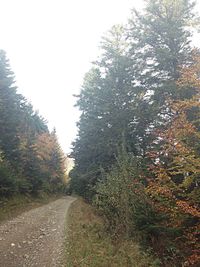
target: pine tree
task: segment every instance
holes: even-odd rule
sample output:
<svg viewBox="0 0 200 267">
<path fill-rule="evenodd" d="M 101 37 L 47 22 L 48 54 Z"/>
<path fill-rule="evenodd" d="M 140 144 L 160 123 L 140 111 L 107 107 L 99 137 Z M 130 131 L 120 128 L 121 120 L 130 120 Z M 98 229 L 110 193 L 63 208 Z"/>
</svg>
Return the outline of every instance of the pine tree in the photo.
<svg viewBox="0 0 200 267">
<path fill-rule="evenodd" d="M 140 13 L 134 10 L 132 18 L 129 20 L 127 37 L 130 43 L 131 48 L 129 51 L 129 56 L 135 64 L 136 67 L 133 79 L 137 81 L 139 88 L 140 101 L 137 114 L 139 114 L 138 121 L 138 134 L 141 140 L 141 146 L 145 152 L 151 142 L 151 133 L 154 128 L 162 127 L 170 119 L 171 111 L 168 105 L 168 97 L 175 99 L 177 96 L 177 86 L 176 82 L 180 76 L 180 66 L 186 64 L 190 61 L 191 49 L 190 43 L 191 41 L 191 30 L 189 30 L 189 26 L 195 18 L 193 11 L 194 4 L 187 0 L 179 0 L 175 1 L 171 0 L 148 0 L 144 12 Z"/>
<path fill-rule="evenodd" d="M 21 112 L 20 108 L 20 104 L 23 98 L 21 95 L 17 94 L 15 85 L 14 84 L 14 77 L 13 73 L 10 69 L 9 63 L 6 57 L 5 52 L 1 50 L 0 53 L 0 149 L 2 150 L 3 156 L 13 164 L 19 157 L 18 149 L 20 140 L 19 139 L 20 117 Z"/>
<path fill-rule="evenodd" d="M 118 148 L 124 139 L 127 140 L 126 144 L 128 151 L 137 151 L 137 147 L 134 135 L 135 120 L 133 108 L 134 94 L 135 96 L 134 87 L 130 78 L 130 70 L 132 67 L 131 62 L 126 55 L 127 48 L 123 27 L 119 26 L 115 26 L 103 40 L 102 45 L 103 52 L 101 57 L 94 65 L 93 69 L 87 74 L 80 94 L 78 97 L 77 105 L 82 112 L 79 124 L 79 136 L 74 145 L 73 155 L 76 162 L 76 166 L 73 172 L 74 173 L 72 181 L 73 187 L 82 192 L 89 192 L 89 187 L 95 184 L 100 175 L 100 169 L 103 168 L 106 170 L 115 162 Z"/>
<path fill-rule="evenodd" d="M 193 18 L 192 9 L 193 5 L 189 1 L 183 0 L 173 1 L 149 0 L 144 14 L 141 15 L 135 11 L 135 16 L 130 21 L 127 29 L 121 26 L 114 26 L 107 36 L 103 38 L 102 47 L 103 51 L 100 59 L 96 61 L 93 68 L 86 76 L 77 105 L 82 112 L 81 118 L 79 124 L 79 134 L 78 138 L 74 144 L 74 150 L 73 154 L 75 158 L 76 164 L 74 171 L 74 182 L 77 178 L 76 184 L 80 187 L 85 186 L 83 191 L 89 191 L 88 186 L 94 185 L 99 177 L 100 172 L 100 168 L 108 169 L 116 160 L 117 148 L 122 142 L 123 137 L 126 141 L 127 150 L 137 156 L 145 159 L 146 152 L 151 145 L 152 138 L 152 133 L 155 128 L 163 127 L 172 114 L 168 104 L 168 97 L 177 98 L 177 87 L 176 82 L 180 74 L 179 65 L 188 63 L 190 59 L 190 32 L 185 28 Z"/>
<path fill-rule="evenodd" d="M 11 195 L 15 192 L 22 193 L 37 193 L 40 191 L 58 191 L 61 189 L 63 182 L 64 169 L 63 165 L 62 152 L 57 140 L 55 133 L 50 134 L 46 122 L 38 113 L 34 111 L 32 107 L 23 96 L 17 93 L 17 87 L 15 86 L 14 75 L 10 68 L 6 55 L 4 51 L 0 51 L 0 196 L 7 196 Z"/>
</svg>

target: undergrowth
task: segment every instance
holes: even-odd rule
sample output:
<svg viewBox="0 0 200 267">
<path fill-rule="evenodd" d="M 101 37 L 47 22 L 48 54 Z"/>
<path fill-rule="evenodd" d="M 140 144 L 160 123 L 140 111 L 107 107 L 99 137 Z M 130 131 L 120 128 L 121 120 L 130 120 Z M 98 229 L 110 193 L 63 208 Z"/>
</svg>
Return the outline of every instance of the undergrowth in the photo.
<svg viewBox="0 0 200 267">
<path fill-rule="evenodd" d="M 149 253 L 142 251 L 138 243 L 132 240 L 124 239 L 117 240 L 112 238 L 105 229 L 104 220 L 95 213 L 95 209 L 80 199 L 79 199 L 71 205 L 69 212 L 66 229 L 67 233 L 66 246 L 66 267 L 137 267 L 154 267 L 159 266 L 159 260 L 152 257 Z"/>
</svg>

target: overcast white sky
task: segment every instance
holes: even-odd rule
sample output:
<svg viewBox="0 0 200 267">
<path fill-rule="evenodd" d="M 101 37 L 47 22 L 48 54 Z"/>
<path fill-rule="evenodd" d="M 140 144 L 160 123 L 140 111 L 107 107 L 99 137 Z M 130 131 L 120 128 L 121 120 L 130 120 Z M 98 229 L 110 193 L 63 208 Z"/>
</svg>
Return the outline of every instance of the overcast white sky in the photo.
<svg viewBox="0 0 200 267">
<path fill-rule="evenodd" d="M 98 54 L 98 48 L 101 37 L 111 26 L 117 23 L 125 23 L 132 7 L 140 7 L 143 1 L 123 0 L 0 0 L 0 49 L 6 50 L 12 68 L 15 73 L 19 92 L 25 96 L 48 122 L 50 129 L 55 126 L 58 134 L 59 140 L 65 152 L 69 152 L 71 142 L 76 138 L 76 122 L 78 119 L 78 111 L 73 107 L 75 100 L 72 95 L 78 93 L 85 73 L 89 70 L 91 61 L 95 60 Z"/>
</svg>

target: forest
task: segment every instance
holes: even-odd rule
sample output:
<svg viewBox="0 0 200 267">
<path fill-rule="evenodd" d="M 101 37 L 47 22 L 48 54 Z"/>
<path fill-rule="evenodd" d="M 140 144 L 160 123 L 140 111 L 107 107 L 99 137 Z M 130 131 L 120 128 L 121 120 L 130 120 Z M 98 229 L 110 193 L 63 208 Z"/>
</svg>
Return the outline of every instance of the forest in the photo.
<svg viewBox="0 0 200 267">
<path fill-rule="evenodd" d="M 27 195 L 34 195 L 36 196 L 42 192 L 51 193 L 63 192 L 66 178 L 65 169 L 65 157 L 58 142 L 55 129 L 51 132 L 49 131 L 46 120 L 40 116 L 38 112 L 34 111 L 32 106 L 17 90 L 14 74 L 11 69 L 5 51 L 0 50 L 0 199 L 12 197 L 17 194 Z"/>
<path fill-rule="evenodd" d="M 151 249 L 161 260 L 161 266 L 199 266 L 200 258 L 199 225 L 200 211 L 200 191 L 199 187 L 200 179 L 200 50 L 193 45 L 193 34 L 199 30 L 199 17 L 194 11 L 195 4 L 189 0 L 148 0 L 143 11 L 134 10 L 126 25 L 115 25 L 101 40 L 101 55 L 93 62 L 93 66 L 86 75 L 79 95 L 76 95 L 77 101 L 76 105 L 82 113 L 78 125 L 78 136 L 74 142 L 72 155 L 75 160 L 75 167 L 71 173 L 70 190 L 80 195 L 95 206 L 100 214 L 105 218 L 107 231 L 112 234 L 114 240 L 138 238 L 143 246 Z"/>
</svg>

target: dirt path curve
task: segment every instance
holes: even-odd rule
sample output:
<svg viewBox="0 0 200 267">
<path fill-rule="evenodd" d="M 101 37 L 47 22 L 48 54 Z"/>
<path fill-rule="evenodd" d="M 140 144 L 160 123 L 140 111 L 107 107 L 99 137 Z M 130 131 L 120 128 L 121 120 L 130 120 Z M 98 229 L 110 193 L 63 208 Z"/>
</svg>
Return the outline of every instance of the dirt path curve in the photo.
<svg viewBox="0 0 200 267">
<path fill-rule="evenodd" d="M 65 219 L 70 204 L 76 199 L 71 197 L 64 197 L 41 207 L 33 209 L 24 213 L 17 217 L 0 225 L 0 267 L 27 267 L 31 266 L 46 267 L 58 267 L 62 266 L 62 253 L 64 237 Z"/>
</svg>

